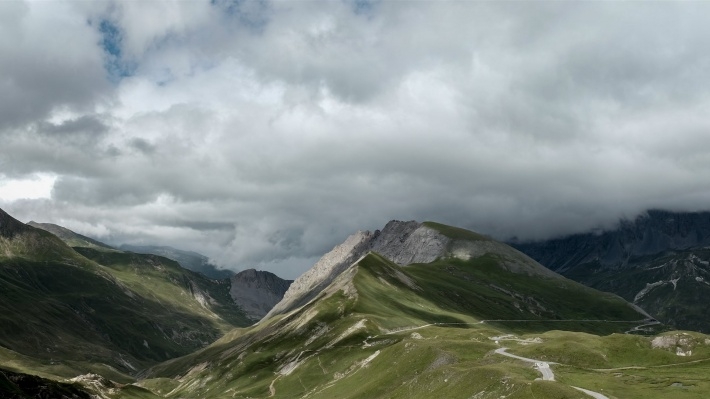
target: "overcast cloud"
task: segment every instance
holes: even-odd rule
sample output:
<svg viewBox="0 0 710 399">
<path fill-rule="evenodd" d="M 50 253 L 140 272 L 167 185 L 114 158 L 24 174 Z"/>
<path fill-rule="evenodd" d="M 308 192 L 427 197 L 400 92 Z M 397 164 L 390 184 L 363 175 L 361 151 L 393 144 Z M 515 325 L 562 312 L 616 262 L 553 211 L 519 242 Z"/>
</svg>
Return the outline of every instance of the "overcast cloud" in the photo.
<svg viewBox="0 0 710 399">
<path fill-rule="evenodd" d="M 469 228 L 500 238 L 535 239 L 611 226 L 622 217 L 632 218 L 649 208 L 710 211 L 710 2 L 607 2 L 275 1 L 152 1 L 148 2 L 0 1 L 0 207 L 24 221 L 53 222 L 112 244 L 162 244 L 203 253 L 222 266 L 237 269 L 255 267 L 293 278 L 354 231 L 381 228 L 390 219 L 434 220 Z M 51 194 L 22 200 L 3 192 L 35 181 L 52 185 Z"/>
</svg>

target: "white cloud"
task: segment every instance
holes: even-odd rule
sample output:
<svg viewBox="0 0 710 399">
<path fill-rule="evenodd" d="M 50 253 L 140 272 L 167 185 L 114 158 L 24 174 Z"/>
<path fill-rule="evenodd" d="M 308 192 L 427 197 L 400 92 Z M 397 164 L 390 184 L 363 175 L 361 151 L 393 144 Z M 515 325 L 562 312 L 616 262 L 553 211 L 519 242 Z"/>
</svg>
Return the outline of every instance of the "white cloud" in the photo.
<svg viewBox="0 0 710 399">
<path fill-rule="evenodd" d="M 23 179 L 9 179 L 3 178 L 0 174 L 0 201 L 15 201 L 21 199 L 36 199 L 51 198 L 51 193 L 57 177 L 55 176 L 43 174 L 38 174 L 31 177 Z"/>
</svg>

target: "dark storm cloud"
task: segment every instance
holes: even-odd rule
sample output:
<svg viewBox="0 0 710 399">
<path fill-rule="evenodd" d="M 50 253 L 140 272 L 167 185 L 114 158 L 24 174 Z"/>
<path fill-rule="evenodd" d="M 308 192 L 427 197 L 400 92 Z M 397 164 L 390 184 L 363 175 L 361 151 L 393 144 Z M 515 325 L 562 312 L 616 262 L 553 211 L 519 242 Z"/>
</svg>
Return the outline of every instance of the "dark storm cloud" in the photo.
<svg viewBox="0 0 710 399">
<path fill-rule="evenodd" d="M 710 187 L 710 90 L 707 86 L 710 3 L 341 2 L 154 2 L 79 3 L 61 9 L 66 18 L 52 24 L 41 18 L 47 6 L 35 3 L 0 6 L 16 17 L 0 27 L 25 38 L 15 42 L 0 38 L 0 68 L 8 68 L 8 57 L 34 62 L 33 67 L 12 69 L 5 82 L 24 82 L 0 98 L 16 111 L 1 123 L 0 178 L 19 179 L 41 173 L 56 176 L 52 198 L 0 204 L 21 218 L 55 222 L 113 243 L 163 244 L 204 253 L 222 265 L 240 268 L 261 267 L 292 278 L 357 229 L 379 229 L 390 219 L 433 220 L 469 228 L 500 238 L 539 238 L 611 226 L 622 217 L 631 218 L 649 208 L 684 210 L 709 209 Z M 17 44 L 43 37 L 66 25 L 88 38 L 72 47 L 77 53 L 47 66 L 36 60 L 39 54 Z M 110 75 L 106 62 L 131 61 L 131 73 Z M 104 30 L 71 21 L 111 21 Z M 25 90 L 29 98 L 23 108 L 10 98 Z M 80 82 L 61 77 L 77 68 L 85 78 Z"/>
</svg>

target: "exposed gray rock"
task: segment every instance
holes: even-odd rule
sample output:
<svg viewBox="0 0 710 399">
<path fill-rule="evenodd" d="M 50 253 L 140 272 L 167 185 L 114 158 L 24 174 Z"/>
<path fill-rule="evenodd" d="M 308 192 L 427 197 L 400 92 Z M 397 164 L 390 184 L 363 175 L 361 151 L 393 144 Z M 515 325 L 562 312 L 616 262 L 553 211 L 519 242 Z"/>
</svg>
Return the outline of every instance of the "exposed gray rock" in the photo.
<svg viewBox="0 0 710 399">
<path fill-rule="evenodd" d="M 391 261 L 400 265 L 406 265 L 414 263 L 429 263 L 444 255 L 448 244 L 450 240 L 437 231 L 414 221 L 405 222 L 397 221 L 390 221 L 381 232 L 376 231 L 370 244 L 370 250 L 378 253 Z"/>
<path fill-rule="evenodd" d="M 559 276 L 518 251 L 504 244 L 490 240 L 469 241 L 449 238 L 436 229 L 415 221 L 400 221 L 392 220 L 381 231 L 356 233 L 321 258 L 312 268 L 295 280 L 284 296 L 283 300 L 276 305 L 265 318 L 291 311 L 306 304 L 317 296 L 354 263 L 371 251 L 378 253 L 387 259 L 402 266 L 418 263 L 430 263 L 440 258 L 450 256 L 466 260 L 492 253 L 500 257 L 501 266 L 513 272 L 557 278 Z"/>
<path fill-rule="evenodd" d="M 255 320 L 259 320 L 267 314 L 283 297 L 285 293 L 293 281 L 282 279 L 272 273 L 265 271 L 258 271 L 254 269 L 247 269 L 231 277 L 231 281 L 230 294 L 236 304 L 240 306 L 251 319 Z"/>
<path fill-rule="evenodd" d="M 358 232 L 348 237 L 345 241 L 323 256 L 314 266 L 299 277 L 292 283 L 282 299 L 268 314 L 266 318 L 276 314 L 285 313 L 304 305 L 314 298 L 325 288 L 344 270 L 369 250 L 369 245 L 373 234 L 369 232 Z"/>
</svg>

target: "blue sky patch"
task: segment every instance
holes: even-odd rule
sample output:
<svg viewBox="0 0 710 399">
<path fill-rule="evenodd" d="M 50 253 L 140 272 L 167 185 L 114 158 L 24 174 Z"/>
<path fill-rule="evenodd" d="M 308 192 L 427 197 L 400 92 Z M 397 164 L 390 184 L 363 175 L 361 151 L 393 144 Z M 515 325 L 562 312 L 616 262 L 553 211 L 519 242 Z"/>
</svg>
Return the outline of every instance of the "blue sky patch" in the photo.
<svg viewBox="0 0 710 399">
<path fill-rule="evenodd" d="M 137 66 L 135 62 L 131 62 L 125 58 L 122 47 L 123 37 L 123 33 L 118 25 L 107 19 L 101 19 L 97 27 L 101 37 L 100 44 L 105 54 L 105 59 L 104 66 L 108 74 L 109 80 L 116 83 L 126 77 L 130 76 L 134 73 Z M 90 25 L 94 25 L 90 20 Z"/>
<path fill-rule="evenodd" d="M 267 0 L 210 0 L 211 5 L 219 9 L 227 16 L 237 21 L 241 25 L 247 28 L 254 33 L 261 33 L 269 21 L 269 6 Z"/>
</svg>

